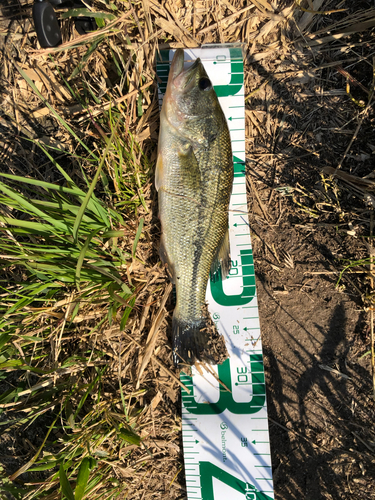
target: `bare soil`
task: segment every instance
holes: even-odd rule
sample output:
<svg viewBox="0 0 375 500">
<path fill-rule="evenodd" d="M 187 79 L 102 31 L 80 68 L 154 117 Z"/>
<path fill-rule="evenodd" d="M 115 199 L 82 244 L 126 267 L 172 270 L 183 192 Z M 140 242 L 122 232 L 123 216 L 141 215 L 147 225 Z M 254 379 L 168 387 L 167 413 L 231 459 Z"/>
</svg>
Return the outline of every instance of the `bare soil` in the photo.
<svg viewBox="0 0 375 500">
<path fill-rule="evenodd" d="M 324 76 L 323 72 L 302 84 L 296 78 L 277 82 L 256 101 L 246 107 L 266 125 L 250 142 L 248 159 L 250 224 L 252 233 L 268 396 L 271 449 L 276 500 L 356 499 L 373 498 L 375 433 L 372 425 L 375 407 L 372 395 L 371 356 L 365 354 L 370 345 L 369 309 L 364 306 L 366 293 L 371 287 L 364 268 L 357 274 L 339 274 L 346 264 L 367 257 L 369 249 L 361 237 L 369 234 L 369 206 L 344 184 L 322 177 L 322 166 L 336 166 L 344 154 L 345 171 L 372 178 L 374 159 L 371 146 L 373 142 L 373 111 L 365 121 L 347 157 L 344 152 L 357 124 L 346 124 L 351 105 L 331 91 L 343 86 L 343 82 L 333 70 Z M 251 65 L 253 73 L 270 75 L 276 72 L 278 62 L 272 59 Z M 325 90 L 319 98 L 315 91 L 318 84 Z M 314 61 L 319 64 L 326 60 L 323 54 Z"/>
<path fill-rule="evenodd" d="M 294 268 L 286 267 L 280 272 L 267 270 L 260 242 L 255 243 L 255 259 L 266 377 L 267 384 L 271 450 L 275 487 L 275 499 L 331 499 L 374 498 L 371 486 L 374 480 L 373 428 L 370 423 L 373 417 L 374 405 L 371 395 L 370 359 L 360 357 L 369 341 L 369 328 L 362 310 L 349 294 L 335 289 L 335 280 L 331 276 L 312 273 L 332 268 L 330 259 L 319 252 L 313 242 L 289 226 L 282 226 L 264 236 L 277 247 L 285 248 L 294 259 Z"/>
</svg>

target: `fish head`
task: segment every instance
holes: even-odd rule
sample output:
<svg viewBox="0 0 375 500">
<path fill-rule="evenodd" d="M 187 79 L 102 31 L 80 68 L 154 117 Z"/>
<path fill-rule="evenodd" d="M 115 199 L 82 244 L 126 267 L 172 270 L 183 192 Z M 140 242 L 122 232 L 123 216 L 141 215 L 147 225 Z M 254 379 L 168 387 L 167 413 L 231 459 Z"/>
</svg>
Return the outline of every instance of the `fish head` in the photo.
<svg viewBox="0 0 375 500">
<path fill-rule="evenodd" d="M 178 49 L 175 53 L 171 66 L 163 107 L 166 119 L 173 128 L 179 132 L 182 137 L 196 147 L 207 146 L 219 133 L 226 121 L 211 81 L 208 76 L 200 59 L 196 59 L 190 67 L 184 70 L 184 53 L 182 49 Z"/>
</svg>

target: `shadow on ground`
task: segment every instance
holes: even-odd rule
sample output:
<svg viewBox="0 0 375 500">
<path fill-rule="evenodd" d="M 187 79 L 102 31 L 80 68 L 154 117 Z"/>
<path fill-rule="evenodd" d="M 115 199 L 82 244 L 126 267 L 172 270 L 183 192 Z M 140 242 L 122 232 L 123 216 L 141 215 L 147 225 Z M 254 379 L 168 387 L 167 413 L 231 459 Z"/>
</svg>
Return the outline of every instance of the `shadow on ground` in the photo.
<svg viewBox="0 0 375 500">
<path fill-rule="evenodd" d="M 302 291 L 299 298 L 295 294 L 276 295 L 271 285 L 258 276 L 258 288 L 262 333 L 267 379 L 271 450 L 274 470 L 275 498 L 289 500 L 300 499 L 313 500 L 326 499 L 339 500 L 352 498 L 354 487 L 359 498 L 375 498 L 369 487 L 375 479 L 373 466 L 374 458 L 373 448 L 374 438 L 371 422 L 374 414 L 374 404 L 368 399 L 371 392 L 369 367 L 365 357 L 360 361 L 358 351 L 362 345 L 358 337 L 364 325 L 362 314 L 348 296 L 335 291 L 323 283 L 307 295 Z M 292 279 L 290 275 L 285 281 L 290 287 Z M 297 270 L 292 273 L 295 279 L 298 274 Z M 325 302 L 330 294 L 330 303 Z"/>
</svg>

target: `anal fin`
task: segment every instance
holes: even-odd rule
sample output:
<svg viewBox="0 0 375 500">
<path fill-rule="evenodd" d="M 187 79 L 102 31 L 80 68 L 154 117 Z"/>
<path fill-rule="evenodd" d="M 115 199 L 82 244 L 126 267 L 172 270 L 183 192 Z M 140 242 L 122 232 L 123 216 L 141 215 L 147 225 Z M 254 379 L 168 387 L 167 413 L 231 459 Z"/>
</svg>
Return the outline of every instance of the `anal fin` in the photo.
<svg viewBox="0 0 375 500">
<path fill-rule="evenodd" d="M 216 253 L 211 265 L 210 274 L 212 279 L 218 271 L 221 270 L 221 279 L 225 279 L 229 273 L 231 267 L 230 250 L 229 233 L 229 229 L 227 229 L 219 246 Z"/>
<path fill-rule="evenodd" d="M 175 270 L 170 260 L 167 252 L 165 248 L 165 245 L 163 240 L 163 236 L 162 235 L 160 242 L 159 248 L 159 252 L 161 260 L 166 267 L 167 272 L 172 283 L 176 284 Z"/>
</svg>

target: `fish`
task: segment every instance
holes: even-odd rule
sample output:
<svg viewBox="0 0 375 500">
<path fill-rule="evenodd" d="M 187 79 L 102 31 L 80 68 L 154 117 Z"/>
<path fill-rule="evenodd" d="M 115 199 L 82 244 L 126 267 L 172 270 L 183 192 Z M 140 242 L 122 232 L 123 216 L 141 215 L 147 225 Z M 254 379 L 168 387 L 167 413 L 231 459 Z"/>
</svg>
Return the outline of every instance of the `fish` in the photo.
<svg viewBox="0 0 375 500">
<path fill-rule="evenodd" d="M 228 226 L 228 211 L 233 181 L 233 159 L 230 136 L 227 122 L 212 84 L 199 57 L 189 68 L 184 69 L 184 53 L 181 48 L 174 53 L 160 116 L 160 126 L 155 174 L 155 186 L 158 193 L 158 208 L 161 225 L 160 256 L 176 289 L 176 301 L 172 321 L 172 347 L 173 359 L 176 366 L 180 363 L 192 365 L 197 361 L 204 361 L 214 365 L 218 361 L 208 347 L 210 339 L 209 321 L 205 299 L 209 274 L 225 278 L 230 270 L 230 250 Z"/>
</svg>

